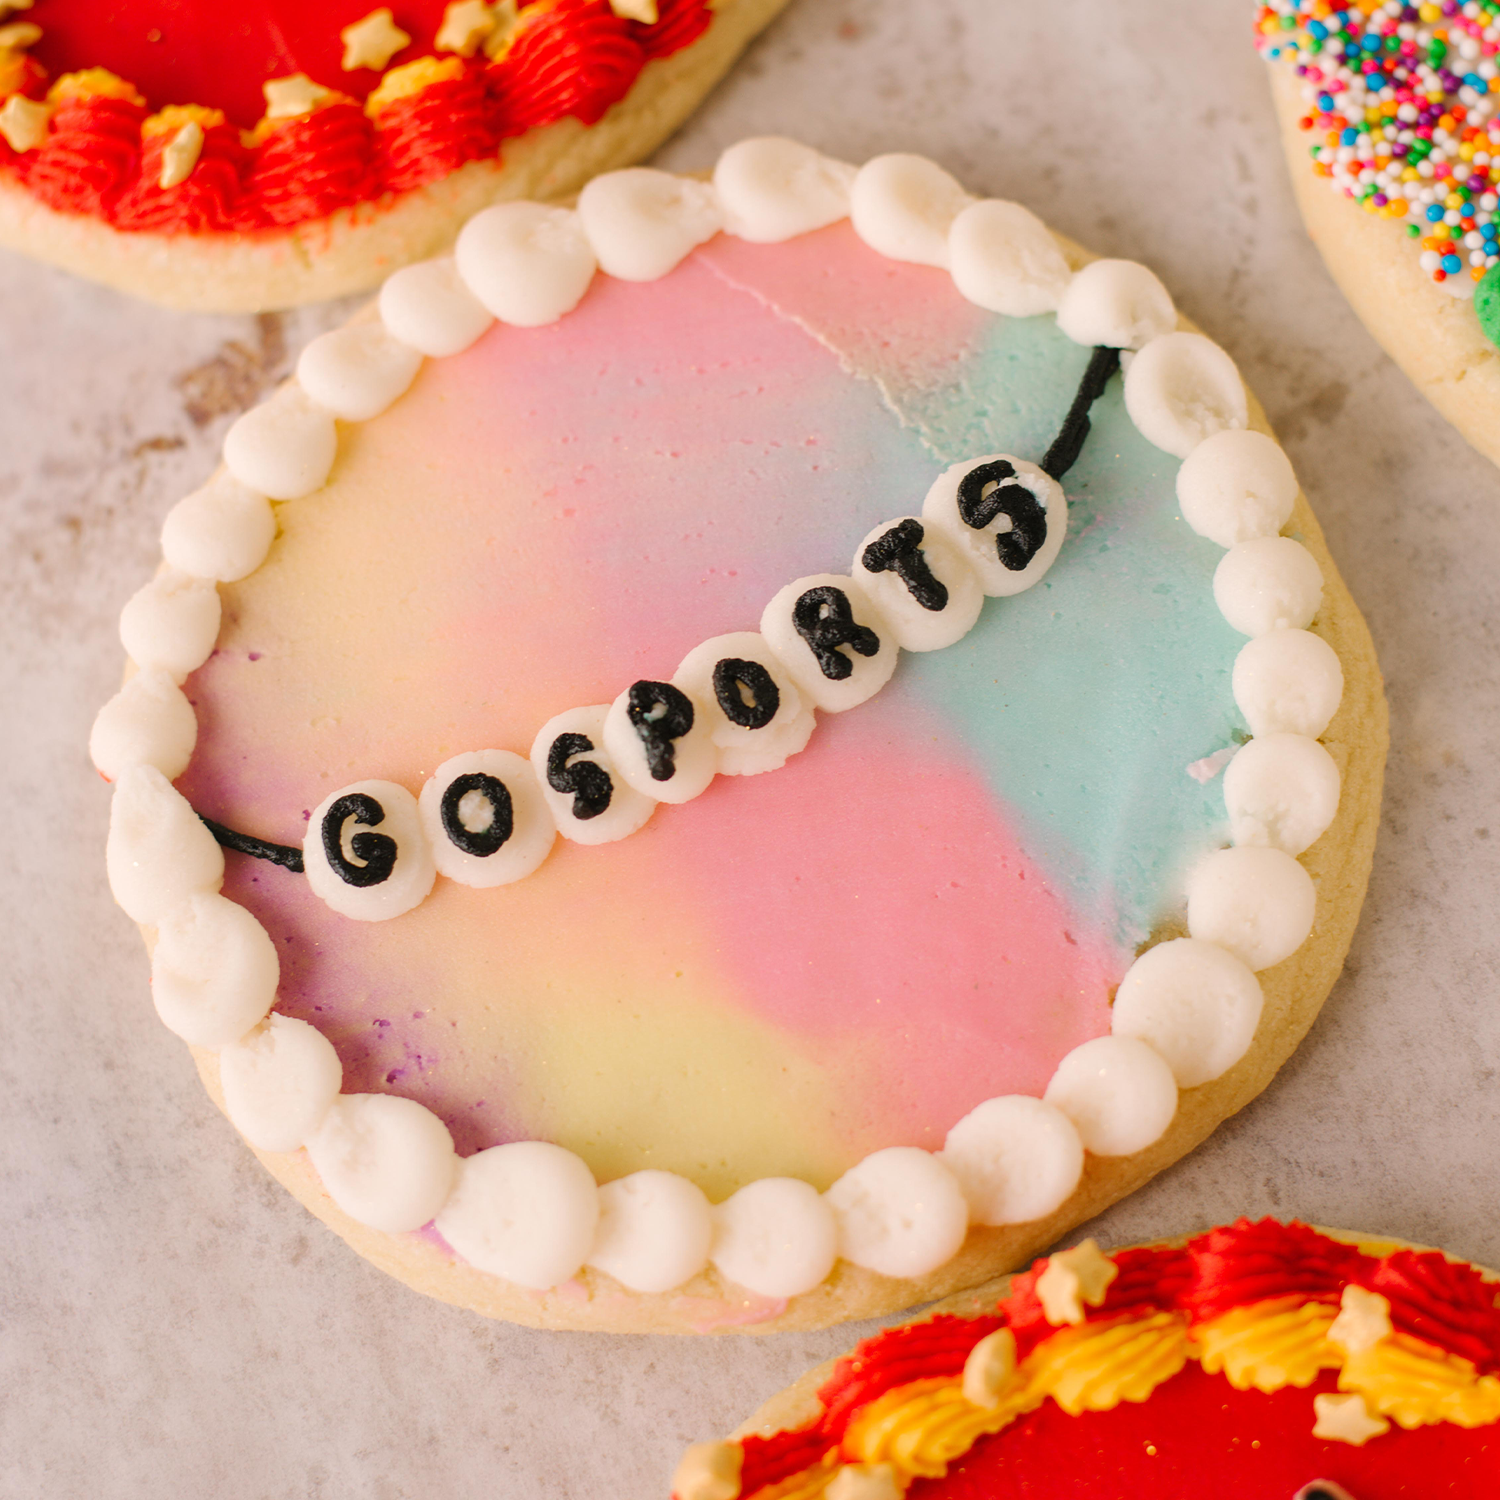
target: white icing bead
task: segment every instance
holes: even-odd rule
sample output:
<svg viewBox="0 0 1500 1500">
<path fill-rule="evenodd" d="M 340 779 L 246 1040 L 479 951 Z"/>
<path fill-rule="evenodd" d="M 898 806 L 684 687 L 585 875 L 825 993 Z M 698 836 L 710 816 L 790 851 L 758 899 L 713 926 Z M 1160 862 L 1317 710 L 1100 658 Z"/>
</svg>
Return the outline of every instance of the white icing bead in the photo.
<svg viewBox="0 0 1500 1500">
<path fill-rule="evenodd" d="M 924 1275 L 949 1261 L 963 1244 L 968 1227 L 968 1205 L 957 1179 L 937 1157 L 918 1148 L 897 1146 L 874 1152 L 838 1179 L 825 1193 L 838 1227 L 838 1253 L 846 1261 L 897 1279 Z"/>
<path fill-rule="evenodd" d="M 223 457 L 230 474 L 247 488 L 279 501 L 296 500 L 316 491 L 326 482 L 337 453 L 337 437 L 333 415 L 315 404 L 295 382 L 288 382 L 265 402 L 241 416 L 230 428 L 224 440 Z"/>
<path fill-rule="evenodd" d="M 1218 945 L 1232 952 L 1256 972 L 1273 966 L 1293 954 L 1309 936 L 1315 916 L 1316 894 L 1312 879 L 1296 859 L 1277 848 L 1246 846 L 1215 851 L 1192 870 L 1187 881 L 1187 915 L 1190 935 Z"/>
<path fill-rule="evenodd" d="M 779 769 L 790 756 L 803 750 L 816 726 L 814 712 L 786 668 L 758 632 L 735 632 L 706 641 L 687 655 L 671 679 L 703 710 L 717 755 L 719 775 L 749 775 Z M 772 701 L 770 693 L 756 694 L 757 666 L 764 672 L 775 692 L 774 712 L 766 719 L 765 711 Z M 726 700 L 737 716 L 732 720 L 724 708 Z"/>
<path fill-rule="evenodd" d="M 954 219 L 948 237 L 949 260 L 955 287 L 967 301 L 1009 317 L 1029 317 L 1057 309 L 1073 273 L 1046 224 L 1021 205 L 1003 200 L 986 200 L 969 205 Z"/>
<path fill-rule="evenodd" d="M 712 736 L 712 722 L 702 707 L 674 684 L 642 679 L 621 693 L 606 713 L 602 741 L 621 777 L 640 794 L 659 802 L 678 804 L 691 800 L 706 790 L 717 770 L 717 753 Z"/>
<path fill-rule="evenodd" d="M 128 656 L 144 671 L 160 669 L 180 682 L 203 663 L 215 648 L 222 608 L 217 590 L 211 579 L 190 576 L 174 569 L 164 570 L 134 595 L 121 612 L 120 636 Z"/>
<path fill-rule="evenodd" d="M 249 1143 L 261 1150 L 282 1153 L 299 1149 L 320 1126 L 339 1093 L 343 1069 L 334 1047 L 316 1028 L 301 1020 L 273 1013 L 262 1024 L 220 1052 L 220 1078 L 228 1118 Z"/>
<path fill-rule="evenodd" d="M 383 412 L 409 388 L 423 360 L 420 351 L 393 338 L 380 321 L 363 321 L 319 335 L 304 350 L 297 364 L 297 380 L 310 398 L 340 419 L 352 422 L 367 421 Z"/>
<path fill-rule="evenodd" d="M 496 317 L 514 326 L 539 326 L 555 322 L 577 305 L 589 287 L 597 264 L 576 212 L 529 202 L 517 201 L 494 205 L 471 218 L 458 236 L 454 254 L 458 271 L 469 291 Z"/>
<path fill-rule="evenodd" d="M 1180 458 L 1186 458 L 1202 441 L 1220 431 L 1248 426 L 1248 404 L 1243 384 L 1230 356 L 1203 335 L 1173 331 L 1150 341 L 1132 358 L 1124 375 L 1124 397 L 1128 414 L 1140 433 L 1157 447 Z"/>
<path fill-rule="evenodd" d="M 225 582 L 237 581 L 260 567 L 277 533 L 273 508 L 265 496 L 248 489 L 223 470 L 201 488 L 181 500 L 168 513 L 161 532 L 162 553 L 168 565 L 188 575 Z"/>
<path fill-rule="evenodd" d="M 856 173 L 850 192 L 850 214 L 854 229 L 866 244 L 888 258 L 946 268 L 949 263 L 948 236 L 955 218 L 974 201 L 956 181 L 933 161 L 911 154 L 891 154 L 874 158 Z"/>
<path fill-rule="evenodd" d="M 1340 774 L 1329 752 L 1313 738 L 1291 734 L 1273 734 L 1252 740 L 1238 751 L 1226 769 L 1223 790 L 1234 844 L 1275 847 L 1295 857 L 1313 844 L 1332 823 L 1340 800 Z"/>
<path fill-rule="evenodd" d="M 790 1298 L 811 1290 L 828 1278 L 837 1256 L 837 1231 L 832 1209 L 812 1185 L 793 1178 L 766 1178 L 751 1182 L 713 1210 L 714 1234 L 710 1258 L 726 1279 L 758 1295 L 771 1298 Z"/>
<path fill-rule="evenodd" d="M 521 1141 L 491 1147 L 464 1160 L 453 1195 L 437 1219 L 436 1227 L 445 1240 L 474 1267 L 535 1290 L 549 1289 L 571 1279 L 583 1265 L 593 1240 L 599 1216 L 599 1196 L 592 1174 L 579 1157 L 559 1146 L 541 1141 Z"/>
<path fill-rule="evenodd" d="M 464 753 L 441 764 L 419 793 L 418 808 L 438 873 L 469 887 L 488 888 L 510 883 L 529 875 L 547 858 L 556 836 L 556 826 L 529 760 L 510 751 L 488 750 Z M 445 805 L 459 778 L 475 778 L 456 788 L 451 807 Z M 449 820 L 458 826 L 450 833 Z"/>
<path fill-rule="evenodd" d="M 1239 959 L 1221 947 L 1192 937 L 1159 943 L 1138 958 L 1128 970 L 1117 991 L 1112 1010 L 1112 1033 L 1145 1041 L 1169 1066 L 1179 1088 L 1195 1087 L 1220 1077 L 1249 1050 L 1261 1015 L 1264 997 L 1254 973 Z"/>
<path fill-rule="evenodd" d="M 600 705 L 568 710 L 548 721 L 539 732 L 530 753 L 533 770 L 560 834 L 574 842 L 589 845 L 612 842 L 635 833 L 651 816 L 659 802 L 636 791 L 622 776 L 604 745 L 604 728 L 610 705 Z"/>
<path fill-rule="evenodd" d="M 111 806 L 106 862 L 110 888 L 118 904 L 138 923 L 154 924 L 193 893 L 218 890 L 225 874 L 222 849 L 194 811 L 157 768 L 137 764 L 122 769 L 116 780 Z"/>
<path fill-rule="evenodd" d="M 451 255 L 401 268 L 384 282 L 379 297 L 379 314 L 390 336 L 431 358 L 452 356 L 471 346 L 495 321 L 492 315 L 464 285 Z"/>
<path fill-rule="evenodd" d="M 436 1217 L 453 1190 L 459 1164 L 448 1129 L 436 1115 L 414 1100 L 386 1094 L 348 1094 L 336 1096 L 316 1131 L 306 1141 L 308 1156 L 333 1201 L 346 1215 L 371 1228 L 395 1234 L 420 1229 Z"/>
<path fill-rule="evenodd" d="M 799 142 L 780 137 L 757 137 L 739 142 L 720 155 L 712 181 L 723 209 L 727 232 L 751 243 L 779 243 L 834 223 L 849 215 L 851 189 L 857 172 L 853 166 L 826 157 Z"/>
<path fill-rule="evenodd" d="M 194 710 L 171 675 L 162 671 L 139 672 L 97 713 L 88 744 L 93 763 L 106 780 L 114 781 L 125 768 L 134 765 L 152 765 L 170 781 L 180 775 L 188 766 L 196 740 L 197 724 Z"/>
<path fill-rule="evenodd" d="M 1176 329 L 1177 313 L 1170 295 L 1160 281 L 1147 267 L 1127 260 L 1105 259 L 1092 262 L 1076 273 L 1063 294 L 1057 313 L 1058 328 L 1077 344 L 1135 350 Z"/>
<path fill-rule="evenodd" d="M 431 890 L 436 874 L 433 851 L 426 838 L 415 798 L 404 787 L 382 780 L 365 780 L 339 789 L 324 799 L 312 813 L 302 848 L 308 885 L 333 910 L 358 921 L 382 921 L 397 917 L 417 906 Z M 333 808 L 344 799 L 360 799 L 334 817 Z"/>
<path fill-rule="evenodd" d="M 1289 537 L 1270 536 L 1236 544 L 1227 551 L 1216 568 L 1213 583 L 1215 601 L 1227 622 L 1243 635 L 1257 637 L 1274 630 L 1301 630 L 1313 621 L 1322 603 L 1322 575 L 1317 563 L 1305 547 Z"/>
<path fill-rule="evenodd" d="M 1195 532 L 1227 548 L 1244 541 L 1277 535 L 1290 519 L 1299 487 L 1287 455 L 1270 437 L 1250 429 L 1224 430 L 1206 439 L 1186 457 L 1177 475 L 1176 492 L 1182 515 Z"/>
<path fill-rule="evenodd" d="M 1067 503 L 1061 486 L 1036 465 L 1010 455 L 997 454 L 953 464 L 937 478 L 924 500 L 921 514 L 956 539 L 978 575 L 984 592 L 991 597 L 1014 595 L 1036 584 L 1056 560 L 1067 531 Z"/>
<path fill-rule="evenodd" d="M 193 894 L 161 918 L 152 957 L 152 995 L 159 1017 L 171 1031 L 194 1046 L 221 1047 L 234 1043 L 262 1021 L 273 1005 L 280 973 L 275 944 L 251 912 L 220 895 L 203 892 Z"/>
<path fill-rule="evenodd" d="M 1165 1059 L 1138 1038 L 1110 1035 L 1085 1042 L 1063 1057 L 1043 1096 L 1072 1120 L 1087 1151 L 1100 1156 L 1126 1156 L 1144 1149 L 1162 1136 L 1176 1113 L 1178 1095 L 1174 1076 Z"/>
<path fill-rule="evenodd" d="M 900 649 L 923 652 L 950 646 L 968 633 L 979 617 L 985 597 L 977 569 L 969 563 L 967 549 L 940 520 L 908 517 L 884 523 L 872 530 L 856 548 L 851 572 L 879 612 Z M 920 563 L 922 570 L 908 582 L 898 570 L 904 557 Z"/>
<path fill-rule="evenodd" d="M 1233 667 L 1232 686 L 1235 700 L 1255 737 L 1283 731 L 1318 739 L 1328 727 L 1343 697 L 1343 672 L 1336 652 L 1327 642 L 1305 630 L 1274 630 L 1249 641 L 1240 651 Z"/>
<path fill-rule="evenodd" d="M 1073 1194 L 1083 1170 L 1084 1150 L 1076 1129 L 1066 1115 L 1052 1105 L 1030 1096 L 1014 1095 L 985 1100 L 949 1130 L 940 1158 L 961 1184 L 974 1223 L 992 1226 L 1033 1222 L 1054 1212 Z"/>
<path fill-rule="evenodd" d="M 645 1169 L 602 1186 L 599 1190 L 599 1223 L 587 1262 L 632 1290 L 649 1294 L 670 1291 L 692 1278 L 706 1266 L 712 1235 L 712 1215 L 708 1200 L 696 1185 L 677 1174 Z"/>
<path fill-rule="evenodd" d="M 778 592 L 766 606 L 760 622 L 760 633 L 793 677 L 799 688 L 816 707 L 833 713 L 850 709 L 870 699 L 889 681 L 900 656 L 894 635 L 862 587 L 847 575 L 818 574 L 796 580 Z"/>
<path fill-rule="evenodd" d="M 637 167 L 602 174 L 584 185 L 576 209 L 601 271 L 621 280 L 648 283 L 668 274 L 687 254 L 721 230 L 724 218 L 712 185 L 649 168 Z"/>
</svg>

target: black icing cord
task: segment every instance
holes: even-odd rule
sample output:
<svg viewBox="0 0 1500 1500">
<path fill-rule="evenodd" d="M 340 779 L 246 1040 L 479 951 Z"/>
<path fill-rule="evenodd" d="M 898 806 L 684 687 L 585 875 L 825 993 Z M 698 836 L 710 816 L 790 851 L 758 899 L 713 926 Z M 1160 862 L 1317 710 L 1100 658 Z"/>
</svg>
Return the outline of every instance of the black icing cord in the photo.
<svg viewBox="0 0 1500 1500">
<path fill-rule="evenodd" d="M 1098 345 L 1092 353 L 1079 387 L 1060 430 L 1038 467 L 1058 482 L 1076 462 L 1091 428 L 1090 410 L 1120 366 L 1120 350 Z M 830 650 L 833 645 L 847 643 L 864 655 L 873 655 L 879 640 L 844 617 L 837 606 L 840 601 L 847 612 L 847 598 L 827 599 L 820 596 L 808 618 L 798 619 L 797 628 L 817 655 L 827 677 L 848 676 L 853 666 L 841 652 Z M 302 874 L 305 868 L 301 850 L 238 833 L 200 814 L 201 819 L 221 846 Z M 582 784 L 592 762 L 566 768 L 581 784 L 560 785 L 561 763 L 555 774 L 549 760 L 549 781 L 557 791 L 576 791 L 584 808 L 575 807 L 575 816 L 590 817 L 608 805 L 608 789 Z M 671 776 L 670 730 L 643 738 L 649 759 L 656 752 L 650 770 L 658 780 L 658 764 Z M 828 589 L 821 592 L 834 596 L 839 591 Z M 884 566 L 895 568 L 895 557 Z M 758 691 L 759 684 L 745 683 Z"/>
<path fill-rule="evenodd" d="M 1053 479 L 1060 481 L 1077 460 L 1090 430 L 1090 407 L 1103 393 L 1110 378 L 1119 370 L 1121 352 L 1116 348 L 1095 346 L 1083 378 L 1062 426 L 1039 467 Z"/>
<path fill-rule="evenodd" d="M 220 845 L 231 850 L 276 864 L 295 873 L 304 873 L 303 851 L 294 847 L 280 845 L 237 832 L 200 814 L 200 818 Z"/>
</svg>

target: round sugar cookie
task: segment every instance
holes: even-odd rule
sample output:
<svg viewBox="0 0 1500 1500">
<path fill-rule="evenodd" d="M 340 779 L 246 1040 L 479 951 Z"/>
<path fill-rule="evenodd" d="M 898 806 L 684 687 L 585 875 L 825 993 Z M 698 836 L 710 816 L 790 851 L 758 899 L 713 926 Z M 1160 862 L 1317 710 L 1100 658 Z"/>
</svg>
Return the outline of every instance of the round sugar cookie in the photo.
<svg viewBox="0 0 1500 1500">
<path fill-rule="evenodd" d="M 1277 0 L 1261 7 L 1255 42 L 1270 62 L 1272 88 L 1295 195 L 1306 226 L 1336 283 L 1371 333 L 1434 406 L 1485 456 L 1500 463 L 1500 201 L 1491 156 L 1500 150 L 1494 55 L 1500 24 L 1491 7 L 1357 5 L 1313 6 L 1301 0 Z"/>
<path fill-rule="evenodd" d="M 0 244 L 172 308 L 241 313 L 294 306 L 370 289 L 400 266 L 445 252 L 464 221 L 497 200 L 566 197 L 590 177 L 647 156 L 671 134 L 787 0 L 413 0 L 376 8 L 357 0 L 324 0 L 291 8 L 261 0 L 234 6 L 232 24 L 219 7 L 93 0 L 35 0 L 0 23 Z"/>
<path fill-rule="evenodd" d="M 365 1255 L 429 1294 L 532 1325 L 677 1332 L 803 1328 L 910 1306 L 1013 1267 L 1177 1158 L 1262 1088 L 1309 1026 L 1346 953 L 1369 871 L 1385 745 L 1385 706 L 1369 639 L 1283 455 L 1227 354 L 1181 319 L 1144 267 L 1092 261 L 1017 205 L 976 203 L 932 161 L 891 155 L 857 169 L 776 137 L 731 147 L 707 182 L 634 169 L 591 182 L 573 210 L 514 203 L 485 210 L 459 236 L 454 280 L 402 270 L 362 319 L 309 345 L 294 380 L 230 429 L 223 471 L 173 509 L 163 528 L 164 570 L 125 611 L 133 675 L 98 718 L 91 749 L 115 788 L 108 864 L 117 899 L 148 932 L 206 1084 L 276 1176 Z"/>
<path fill-rule="evenodd" d="M 771 1399 L 728 1440 L 700 1443 L 686 1453 L 673 1482 L 675 1500 L 761 1500 L 790 1495 L 844 1500 L 1004 1500 L 1025 1495 L 1111 1500 L 1130 1493 L 1179 1500 L 1216 1493 L 1276 1500 L 1388 1500 L 1433 1493 L 1478 1500 L 1500 1484 L 1500 1317 L 1496 1273 L 1405 1243 L 1290 1223 L 1240 1221 L 1196 1236 L 1103 1254 L 1091 1239 L 879 1333 Z"/>
</svg>

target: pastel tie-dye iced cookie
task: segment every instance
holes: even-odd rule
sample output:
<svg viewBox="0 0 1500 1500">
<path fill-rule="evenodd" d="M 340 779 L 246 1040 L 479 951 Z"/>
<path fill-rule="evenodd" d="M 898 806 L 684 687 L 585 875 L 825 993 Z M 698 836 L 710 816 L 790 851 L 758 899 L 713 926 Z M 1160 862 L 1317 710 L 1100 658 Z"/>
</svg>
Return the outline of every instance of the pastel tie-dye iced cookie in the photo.
<svg viewBox="0 0 1500 1500">
<path fill-rule="evenodd" d="M 573 194 L 589 177 L 647 156 L 671 134 L 787 0 L 410 0 L 375 8 L 360 0 L 240 0 L 231 8 L 153 0 L 9 0 L 0 15 L 0 244 L 167 306 L 219 313 L 289 307 L 374 288 L 397 267 L 448 250 L 461 224 L 489 202 Z"/>
<path fill-rule="evenodd" d="M 1370 643 L 1281 451 L 1226 353 L 1187 325 L 1145 267 L 1088 258 L 1014 203 L 974 200 L 931 161 L 888 155 L 857 170 L 772 137 L 731 148 L 707 182 L 638 169 L 597 178 L 572 210 L 505 204 L 471 220 L 450 260 L 398 272 L 367 317 L 308 346 L 294 381 L 230 429 L 222 472 L 168 515 L 162 572 L 125 608 L 121 632 L 136 672 L 95 724 L 94 760 L 115 786 L 108 864 L 116 897 L 154 943 L 153 994 L 166 1023 L 195 1046 L 207 1087 L 276 1175 L 364 1254 L 431 1294 L 525 1323 L 613 1329 L 787 1329 L 903 1307 L 1014 1266 L 1181 1155 L 1262 1088 L 1305 1031 L 1338 971 L 1362 900 L 1378 809 L 1386 714 Z"/>
</svg>

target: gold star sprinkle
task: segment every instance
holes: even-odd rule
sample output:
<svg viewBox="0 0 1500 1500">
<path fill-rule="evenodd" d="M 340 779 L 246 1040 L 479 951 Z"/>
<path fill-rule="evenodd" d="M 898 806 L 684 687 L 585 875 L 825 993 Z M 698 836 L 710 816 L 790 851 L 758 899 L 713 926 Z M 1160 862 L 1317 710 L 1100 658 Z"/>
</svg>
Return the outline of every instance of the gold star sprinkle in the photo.
<svg viewBox="0 0 1500 1500">
<path fill-rule="evenodd" d="M 1348 1356 L 1363 1354 L 1392 1334 L 1388 1300 L 1381 1295 L 1355 1285 L 1348 1285 L 1342 1295 L 1340 1313 L 1328 1330 L 1327 1339 L 1343 1348 Z"/>
<path fill-rule="evenodd" d="M 0 110 L 0 133 L 14 151 L 23 153 L 40 146 L 46 138 L 50 117 L 50 109 L 47 104 L 29 99 L 19 94 L 12 94 Z"/>
<path fill-rule="evenodd" d="M 174 187 L 185 181 L 191 174 L 198 161 L 204 141 L 204 135 L 201 125 L 196 121 L 189 120 L 178 130 L 164 150 L 159 185 L 164 189 Z"/>
<path fill-rule="evenodd" d="M 14 50 L 22 50 L 33 45 L 42 38 L 42 27 L 30 22 L 16 22 L 0 27 L 0 48 Z"/>
<path fill-rule="evenodd" d="M 858 1464 L 842 1466 L 824 1492 L 824 1500 L 902 1500 L 903 1489 L 896 1477 L 895 1467 L 890 1462 L 868 1465 Z"/>
<path fill-rule="evenodd" d="M 650 25 L 656 24 L 658 20 L 658 9 L 656 0 L 610 0 L 611 9 L 617 17 Z"/>
<path fill-rule="evenodd" d="M 1389 1430 L 1391 1424 L 1384 1417 L 1371 1416 L 1361 1393 L 1321 1394 L 1314 1397 L 1316 1417 L 1313 1435 L 1324 1440 L 1344 1442 L 1357 1447 Z"/>
<path fill-rule="evenodd" d="M 34 0 L 0 0 L 0 20 L 13 13 L 29 10 L 34 5 Z"/>
<path fill-rule="evenodd" d="M 344 71 L 366 69 L 383 70 L 394 55 L 410 43 L 412 37 L 394 25 L 391 9 L 383 7 L 372 12 L 361 20 L 344 28 L 339 34 L 345 47 L 341 64 Z"/>
<path fill-rule="evenodd" d="M 437 50 L 455 53 L 465 58 L 473 56 L 481 43 L 489 36 L 496 24 L 488 6 L 481 0 L 454 0 L 445 10 L 434 44 Z"/>
<path fill-rule="evenodd" d="M 519 28 L 520 18 L 517 0 L 498 0 L 498 2 L 489 6 L 493 27 L 484 44 L 485 55 L 493 60 L 504 51 Z"/>
<path fill-rule="evenodd" d="M 986 1409 L 993 1409 L 999 1405 L 1002 1391 L 1013 1375 L 1016 1363 L 1016 1345 L 1014 1336 L 1009 1328 L 1000 1328 L 979 1341 L 971 1351 L 965 1363 L 962 1382 L 962 1394 L 971 1404 Z"/>
<path fill-rule="evenodd" d="M 674 1500 L 734 1500 L 739 1494 L 743 1451 L 737 1443 L 721 1442 L 700 1443 L 687 1448 L 676 1470 L 673 1481 Z"/>
<path fill-rule="evenodd" d="M 1036 1290 L 1048 1322 L 1054 1325 L 1078 1324 L 1084 1321 L 1084 1303 L 1094 1308 L 1102 1305 L 1108 1287 L 1119 1273 L 1114 1263 L 1100 1252 L 1096 1242 L 1091 1238 L 1070 1249 L 1052 1256 L 1036 1284 Z"/>
<path fill-rule="evenodd" d="M 300 73 L 283 78 L 270 80 L 262 85 L 267 104 L 267 118 L 272 120 L 293 118 L 310 112 L 320 101 L 329 96 L 331 91 L 314 82 L 304 74 Z"/>
</svg>

